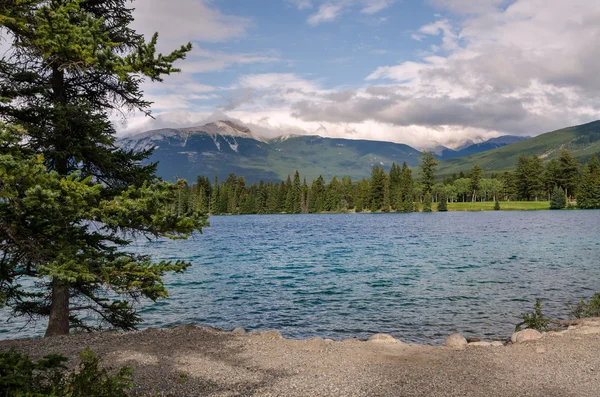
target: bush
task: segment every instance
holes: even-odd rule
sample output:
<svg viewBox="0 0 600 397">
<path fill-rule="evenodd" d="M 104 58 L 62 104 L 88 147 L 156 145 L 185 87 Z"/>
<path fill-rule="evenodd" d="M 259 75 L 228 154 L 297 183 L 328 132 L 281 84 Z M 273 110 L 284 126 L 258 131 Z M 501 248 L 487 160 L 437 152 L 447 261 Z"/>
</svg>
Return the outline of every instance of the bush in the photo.
<svg viewBox="0 0 600 397">
<path fill-rule="evenodd" d="M 600 293 L 596 293 L 589 302 L 585 302 L 583 299 L 575 306 L 571 306 L 571 314 L 576 318 L 581 318 L 600 317 Z"/>
<path fill-rule="evenodd" d="M 500 205 L 499 201 L 496 201 L 494 206 L 494 210 L 497 211 L 501 209 L 500 206 Z"/>
<path fill-rule="evenodd" d="M 522 313 L 521 316 L 523 321 L 515 326 L 515 331 L 519 331 L 523 329 L 523 325 L 526 328 L 534 329 L 541 332 L 547 331 L 549 323 L 548 319 L 543 316 L 541 303 L 541 299 L 536 299 L 536 302 L 534 310 L 532 313 Z"/>
<path fill-rule="evenodd" d="M 81 361 L 78 370 L 70 374 L 65 365 L 67 359 L 60 355 L 49 355 L 35 362 L 30 357 L 11 350 L 0 354 L 0 397 L 127 397 L 127 391 L 134 386 L 131 379 L 132 375 L 131 369 L 123 366 L 115 375 L 111 375 L 111 368 L 101 368 L 99 358 L 95 356 L 91 350 L 87 349 L 80 354 Z"/>
<path fill-rule="evenodd" d="M 448 210 L 448 205 L 447 198 L 443 197 L 442 197 L 439 202 L 437 206 L 437 211 L 440 212 L 447 212 Z"/>
<path fill-rule="evenodd" d="M 551 195 L 550 204 L 550 209 L 564 209 L 567 205 L 565 194 L 564 190 L 561 188 L 557 186 L 555 186 L 553 191 Z"/>
</svg>

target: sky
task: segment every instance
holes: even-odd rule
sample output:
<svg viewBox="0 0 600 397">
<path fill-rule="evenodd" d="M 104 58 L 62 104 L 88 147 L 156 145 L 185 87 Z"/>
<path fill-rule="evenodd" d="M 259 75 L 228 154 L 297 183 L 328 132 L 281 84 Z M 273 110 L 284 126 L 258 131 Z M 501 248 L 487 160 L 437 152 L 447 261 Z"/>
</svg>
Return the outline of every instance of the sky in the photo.
<svg viewBox="0 0 600 397">
<path fill-rule="evenodd" d="M 117 121 L 118 133 L 125 135 L 157 128 L 193 126 L 220 119 L 230 119 L 247 125 L 255 134 L 268 137 L 292 134 L 303 134 L 400 142 L 422 149 L 440 144 L 453 147 L 469 139 L 477 141 L 505 134 L 531 136 L 568 126 L 600 119 L 600 1 L 590 0 L 155 0 L 137 0 L 133 5 L 136 9 L 134 27 L 148 36 L 158 30 L 161 51 L 166 52 L 189 41 L 194 46 L 187 59 L 178 63 L 182 73 L 167 77 L 163 83 L 144 83 L 145 96 L 153 102 L 153 119 L 136 114 Z"/>
</svg>

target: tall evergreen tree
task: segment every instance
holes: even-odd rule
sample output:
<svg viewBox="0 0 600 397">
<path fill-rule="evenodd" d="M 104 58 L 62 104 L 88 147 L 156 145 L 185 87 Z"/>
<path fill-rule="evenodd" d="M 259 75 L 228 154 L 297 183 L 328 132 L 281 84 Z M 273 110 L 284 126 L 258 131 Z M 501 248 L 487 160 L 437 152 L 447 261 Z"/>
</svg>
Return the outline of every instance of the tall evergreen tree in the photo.
<svg viewBox="0 0 600 397">
<path fill-rule="evenodd" d="M 0 59 L 0 121 L 24 128 L 22 139 L 17 142 L 5 136 L 3 146 L 22 166 L 31 153 L 41 156 L 47 177 L 56 181 L 78 180 L 99 192 L 96 196 L 88 196 L 78 212 L 70 212 L 69 203 L 57 198 L 51 205 L 54 211 L 64 212 L 65 218 L 59 222 L 49 213 L 35 225 L 13 217 L 14 205 L 28 199 L 29 192 L 17 190 L 10 200 L 0 199 L 4 214 L 0 221 L 0 251 L 11 253 L 2 261 L 1 288 L 9 290 L 9 303 L 17 314 L 49 317 L 47 336 L 67 334 L 72 326 L 89 327 L 82 319 L 94 315 L 113 326 L 130 330 L 141 320 L 130 303 L 142 297 L 154 299 L 167 295 L 161 277 L 166 270 L 181 271 L 188 265 L 183 263 L 153 263 L 147 255 L 134 255 L 118 249 L 128 244 L 123 232 L 140 232 L 149 236 L 185 236 L 205 223 L 199 214 L 164 215 L 162 203 L 181 196 L 179 188 L 173 190 L 155 177 L 156 165 L 140 166 L 150 152 L 133 153 L 122 150 L 115 145 L 115 132 L 107 113 L 114 109 L 137 110 L 149 114 L 150 102 L 144 100 L 140 86 L 144 79 L 160 81 L 163 75 L 177 72 L 172 63 L 183 58 L 191 48 L 190 43 L 167 55 L 156 54 L 157 34 L 148 42 L 130 27 L 134 17 L 125 0 L 97 1 L 87 0 L 7 0 L 0 3 L 0 28 L 13 46 L 11 56 Z M 46 292 L 39 295 L 22 291 L 19 282 L 21 277 L 38 278 Z M 42 184 L 38 190 L 39 194 L 67 198 L 71 192 L 58 192 L 54 185 Z M 34 257 L 21 254 L 19 238 L 26 237 L 40 255 Z M 89 226 L 90 222 L 97 222 L 98 229 Z M 169 200 L 165 195 L 168 190 L 173 196 Z"/>
<path fill-rule="evenodd" d="M 483 169 L 477 164 L 475 164 L 469 176 L 471 183 L 472 198 L 471 201 L 474 202 L 477 200 L 477 193 L 480 188 L 480 186 L 483 176 Z"/>
<path fill-rule="evenodd" d="M 558 159 L 558 177 L 560 186 L 564 189 L 567 200 L 575 195 L 575 191 L 579 183 L 579 173 L 580 165 L 569 151 L 565 149 L 562 149 Z"/>
<path fill-rule="evenodd" d="M 386 185 L 386 174 L 384 169 L 379 167 L 380 166 L 375 165 L 372 169 L 370 184 L 370 211 L 378 211 L 382 209 L 384 205 L 384 200 Z"/>
<path fill-rule="evenodd" d="M 592 155 L 590 160 L 584 168 L 583 174 L 581 179 L 581 183 L 577 197 L 577 203 L 579 208 L 586 209 L 600 209 L 600 162 L 596 155 Z"/>
<path fill-rule="evenodd" d="M 429 151 L 425 151 L 422 155 L 421 162 L 419 166 L 421 170 L 421 183 L 423 186 L 423 192 L 431 194 L 433 185 L 435 184 L 435 173 L 437 170 L 438 162 L 435 158 L 434 152 Z"/>
</svg>

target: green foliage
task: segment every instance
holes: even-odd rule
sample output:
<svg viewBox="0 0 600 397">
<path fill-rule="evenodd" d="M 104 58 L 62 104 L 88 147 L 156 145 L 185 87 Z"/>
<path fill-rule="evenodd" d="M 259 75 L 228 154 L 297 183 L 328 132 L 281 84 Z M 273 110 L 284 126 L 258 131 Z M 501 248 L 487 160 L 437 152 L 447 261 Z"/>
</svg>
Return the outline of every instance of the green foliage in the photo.
<svg viewBox="0 0 600 397">
<path fill-rule="evenodd" d="M 432 212 L 432 198 L 430 194 L 428 193 L 426 193 L 423 199 L 423 203 L 422 212 Z"/>
<path fill-rule="evenodd" d="M 571 314 L 576 318 L 583 318 L 600 317 L 600 293 L 595 293 L 593 297 L 587 302 L 583 299 L 576 305 L 571 308 Z"/>
<path fill-rule="evenodd" d="M 500 204 L 500 202 L 499 201 L 495 201 L 494 208 L 495 211 L 497 211 L 501 209 Z"/>
<path fill-rule="evenodd" d="M 448 211 L 448 202 L 446 197 L 442 197 L 440 201 L 438 202 L 437 211 L 440 212 L 444 212 Z"/>
<path fill-rule="evenodd" d="M 191 206 L 184 207 L 184 181 L 170 184 L 155 177 L 156 164 L 139 165 L 151 152 L 134 153 L 122 150 L 115 143 L 115 131 L 108 114 L 115 109 L 139 111 L 149 115 L 151 103 L 144 100 L 141 85 L 144 80 L 161 81 L 162 76 L 178 72 L 173 63 L 184 58 L 191 49 L 190 43 L 166 55 L 156 53 L 157 34 L 149 42 L 129 27 L 134 18 L 126 0 L 96 1 L 66 0 L 10 1 L 0 2 L 0 29 L 13 47 L 10 56 L 0 60 L 0 190 L 0 302 L 12 308 L 16 315 L 50 318 L 46 335 L 65 334 L 72 326 L 88 330 L 97 327 L 82 319 L 90 319 L 100 325 L 131 329 L 141 321 L 132 304 L 143 298 L 154 300 L 168 295 L 161 277 L 166 273 L 183 271 L 189 264 L 177 261 L 153 262 L 150 256 L 133 254 L 126 251 L 130 235 L 137 234 L 150 238 L 185 238 L 207 224 L 199 197 Z M 21 285 L 24 278 L 36 278 L 37 288 L 30 291 Z"/>
<path fill-rule="evenodd" d="M 550 209 L 556 210 L 557 209 L 563 209 L 567 206 L 566 195 L 565 197 L 565 192 L 561 187 L 557 186 L 556 185 L 552 192 L 550 202 Z"/>
<path fill-rule="evenodd" d="M 581 180 L 577 197 L 577 203 L 579 208 L 586 209 L 600 209 L 600 162 L 597 156 L 593 155 L 588 163 L 584 168 L 583 174 Z"/>
<path fill-rule="evenodd" d="M 116 373 L 110 368 L 101 366 L 99 358 L 91 350 L 87 349 L 80 354 L 80 363 L 77 371 L 69 373 L 65 365 L 67 359 L 59 355 L 49 355 L 35 362 L 28 356 L 20 354 L 12 350 L 4 353 L 0 353 L 0 396 L 7 397 L 127 397 L 127 391 L 133 387 L 131 368 L 121 367 Z"/>
<path fill-rule="evenodd" d="M 469 176 L 471 183 L 472 201 L 475 202 L 477 198 L 477 192 L 479 191 L 481 183 L 483 176 L 483 169 L 477 164 L 475 164 L 475 165 L 471 171 Z"/>
<path fill-rule="evenodd" d="M 462 171 L 471 169 L 475 164 L 479 164 L 486 172 L 494 171 L 498 172 L 513 171 L 519 156 L 530 157 L 534 155 L 543 156 L 545 160 L 558 159 L 561 153 L 561 149 L 567 149 L 578 162 L 582 163 L 588 160 L 592 153 L 600 154 L 600 120 L 585 124 L 566 128 L 551 132 L 495 149 L 459 158 L 441 162 L 438 174 L 444 176 L 448 176 Z M 551 184 L 548 190 L 552 189 L 555 183 Z"/>
<path fill-rule="evenodd" d="M 435 158 L 434 152 L 426 151 L 422 155 L 421 162 L 419 166 L 421 170 L 421 182 L 423 185 L 423 191 L 426 193 L 431 193 L 432 188 L 435 183 L 435 173 L 438 167 L 438 162 Z"/>
<path fill-rule="evenodd" d="M 519 331 L 523 329 L 523 327 L 537 330 L 541 332 L 547 331 L 549 323 L 548 319 L 544 317 L 542 310 L 542 305 L 540 299 L 536 299 L 535 306 L 533 312 L 529 313 L 525 313 L 521 314 L 522 319 L 523 321 L 516 325 L 515 330 Z"/>
</svg>

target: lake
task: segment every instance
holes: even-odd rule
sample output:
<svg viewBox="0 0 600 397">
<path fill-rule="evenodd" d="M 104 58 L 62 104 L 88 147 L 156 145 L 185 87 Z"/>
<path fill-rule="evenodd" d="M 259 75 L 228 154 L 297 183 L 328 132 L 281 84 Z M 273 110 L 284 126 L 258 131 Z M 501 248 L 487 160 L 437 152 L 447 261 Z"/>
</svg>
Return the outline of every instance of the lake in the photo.
<svg viewBox="0 0 600 397">
<path fill-rule="evenodd" d="M 591 296 L 600 289 L 600 211 L 500 211 L 396 214 L 277 215 L 212 217 L 210 228 L 186 241 L 136 241 L 131 249 L 153 255 L 158 259 L 186 259 L 194 264 L 185 274 L 166 277 L 171 298 L 141 307 L 145 327 L 160 327 L 191 323 L 228 329 L 242 327 L 248 330 L 277 329 L 286 337 L 303 338 L 318 336 L 339 339 L 350 337 L 366 338 L 373 333 L 388 333 L 405 341 L 438 344 L 453 332 L 484 338 L 509 336 L 522 313 L 531 311 L 537 297 L 542 298 L 545 314 L 567 319 L 569 304 Z M 22 329 L 22 322 L 1 322 L 0 339 L 42 335 L 43 324 Z"/>
</svg>

